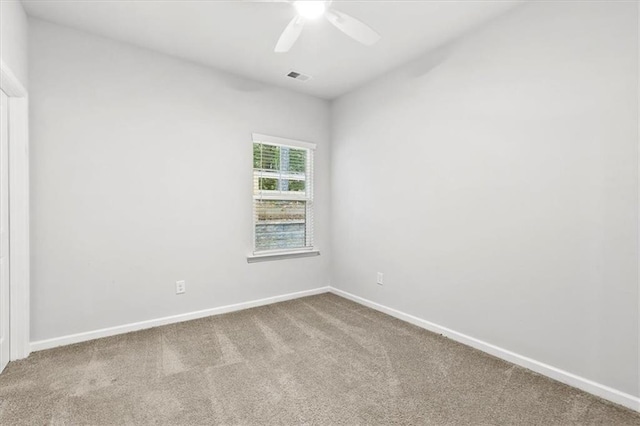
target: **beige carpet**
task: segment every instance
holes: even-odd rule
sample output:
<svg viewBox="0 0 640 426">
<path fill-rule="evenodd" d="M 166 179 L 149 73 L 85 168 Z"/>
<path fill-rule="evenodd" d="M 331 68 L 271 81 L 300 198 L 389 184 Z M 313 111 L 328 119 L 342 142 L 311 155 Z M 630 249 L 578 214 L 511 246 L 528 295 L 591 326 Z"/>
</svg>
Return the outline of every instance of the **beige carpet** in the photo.
<svg viewBox="0 0 640 426">
<path fill-rule="evenodd" d="M 526 424 L 549 425 L 589 424 L 608 425 L 640 425 L 638 414 L 372 310 L 329 293 L 288 302 L 88 342 L 32 354 L 27 360 L 11 363 L 0 377 L 0 425 L 86 424 L 91 425 L 162 424 L 364 424 L 505 425 Z"/>
</svg>

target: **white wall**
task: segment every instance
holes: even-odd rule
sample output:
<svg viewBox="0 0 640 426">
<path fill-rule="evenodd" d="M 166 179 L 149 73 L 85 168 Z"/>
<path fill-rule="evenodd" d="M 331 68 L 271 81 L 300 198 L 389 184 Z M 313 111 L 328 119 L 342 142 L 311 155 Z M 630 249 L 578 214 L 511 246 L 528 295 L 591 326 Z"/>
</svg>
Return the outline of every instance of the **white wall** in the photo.
<svg viewBox="0 0 640 426">
<path fill-rule="evenodd" d="M 3 62 L 8 66 L 24 87 L 28 87 L 28 20 L 20 1 L 6 0 L 0 1 L 0 56 Z"/>
<path fill-rule="evenodd" d="M 336 101 L 333 110 L 332 188 L 333 286 L 419 317 L 633 395 L 639 395 L 637 237 L 638 85 L 637 4 L 630 2 L 537 2 L 521 7 L 460 40 Z M 376 271 L 385 272 L 385 285 L 376 286 Z"/>
<path fill-rule="evenodd" d="M 328 285 L 329 142 L 329 106 L 326 101 L 260 85 L 163 55 L 32 19 L 30 69 L 31 73 L 32 249 L 32 341 L 40 340 L 315 288 Z M 252 247 L 252 132 L 317 142 L 315 191 L 316 203 L 316 240 L 322 253 L 319 257 L 248 264 L 246 258 Z M 175 295 L 175 280 L 186 279 L 187 294 Z"/>
</svg>

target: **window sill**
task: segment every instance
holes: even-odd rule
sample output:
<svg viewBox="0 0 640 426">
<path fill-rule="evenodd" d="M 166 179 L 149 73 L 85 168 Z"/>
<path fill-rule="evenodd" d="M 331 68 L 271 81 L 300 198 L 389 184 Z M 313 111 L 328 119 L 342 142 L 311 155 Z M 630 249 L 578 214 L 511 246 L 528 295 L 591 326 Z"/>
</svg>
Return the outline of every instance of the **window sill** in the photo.
<svg viewBox="0 0 640 426">
<path fill-rule="evenodd" d="M 313 250 L 296 251 L 278 252 L 266 253 L 247 256 L 247 263 L 253 263 L 267 261 L 271 261 L 278 260 L 296 258 L 307 257 L 320 256 L 320 251 L 315 249 Z"/>
</svg>

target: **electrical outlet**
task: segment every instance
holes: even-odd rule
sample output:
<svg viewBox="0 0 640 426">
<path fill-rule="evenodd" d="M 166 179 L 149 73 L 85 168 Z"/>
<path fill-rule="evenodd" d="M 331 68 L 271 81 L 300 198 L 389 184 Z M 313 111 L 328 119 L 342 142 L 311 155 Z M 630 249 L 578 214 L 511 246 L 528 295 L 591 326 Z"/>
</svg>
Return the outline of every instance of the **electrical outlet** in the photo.
<svg viewBox="0 0 640 426">
<path fill-rule="evenodd" d="M 186 289 L 186 282 L 183 280 L 181 280 L 176 282 L 176 294 L 181 294 L 185 293 Z"/>
<path fill-rule="evenodd" d="M 383 284 L 384 274 L 380 272 L 378 272 L 377 275 L 377 284 L 382 286 Z"/>
</svg>

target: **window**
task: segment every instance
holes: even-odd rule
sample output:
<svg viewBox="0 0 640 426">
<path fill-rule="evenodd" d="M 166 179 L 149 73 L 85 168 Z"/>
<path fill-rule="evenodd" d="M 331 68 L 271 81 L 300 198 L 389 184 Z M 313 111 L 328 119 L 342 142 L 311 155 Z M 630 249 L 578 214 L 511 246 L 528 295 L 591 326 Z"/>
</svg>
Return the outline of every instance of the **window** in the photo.
<svg viewBox="0 0 640 426">
<path fill-rule="evenodd" d="M 313 251 L 313 156 L 315 145 L 313 144 L 269 136 L 253 134 L 253 197 L 254 255 L 271 254 L 296 251 Z"/>
</svg>

